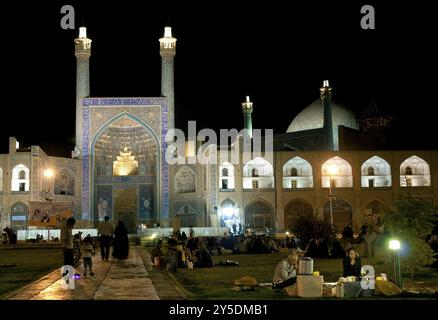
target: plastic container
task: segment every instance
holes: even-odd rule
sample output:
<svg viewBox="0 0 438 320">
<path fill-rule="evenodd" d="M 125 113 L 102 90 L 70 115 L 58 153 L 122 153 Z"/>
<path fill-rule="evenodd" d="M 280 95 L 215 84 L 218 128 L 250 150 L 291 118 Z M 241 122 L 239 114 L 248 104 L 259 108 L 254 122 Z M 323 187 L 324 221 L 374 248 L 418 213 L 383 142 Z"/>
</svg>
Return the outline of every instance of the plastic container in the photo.
<svg viewBox="0 0 438 320">
<path fill-rule="evenodd" d="M 344 296 L 344 283 L 340 282 L 338 282 L 336 288 L 336 297 L 341 298 L 345 297 Z"/>
<path fill-rule="evenodd" d="M 298 274 L 301 275 L 313 275 L 313 259 L 309 257 L 302 257 L 301 259 L 300 257 L 299 263 Z"/>
</svg>

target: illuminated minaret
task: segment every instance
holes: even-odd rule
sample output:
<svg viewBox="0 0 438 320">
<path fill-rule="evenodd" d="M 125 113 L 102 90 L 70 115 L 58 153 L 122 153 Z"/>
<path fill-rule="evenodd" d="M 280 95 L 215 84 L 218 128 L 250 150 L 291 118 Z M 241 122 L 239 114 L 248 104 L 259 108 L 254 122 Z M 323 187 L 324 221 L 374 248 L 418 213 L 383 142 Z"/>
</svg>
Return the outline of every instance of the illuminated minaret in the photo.
<svg viewBox="0 0 438 320">
<path fill-rule="evenodd" d="M 249 136 L 249 138 L 252 138 L 252 120 L 253 104 L 250 100 L 250 96 L 246 96 L 246 101 L 242 103 L 242 109 L 244 116 L 244 129 L 247 129 L 247 132 Z"/>
<path fill-rule="evenodd" d="M 73 153 L 73 157 L 78 158 L 82 153 L 82 120 L 83 116 L 82 111 L 82 99 L 90 96 L 89 64 L 89 59 L 91 55 L 91 39 L 87 38 L 86 29 L 85 27 L 79 27 L 79 37 L 74 40 L 75 44 L 75 55 L 77 60 L 76 81 L 76 145 Z"/>
<path fill-rule="evenodd" d="M 160 53 L 162 60 L 161 92 L 161 96 L 167 97 L 168 101 L 168 128 L 170 129 L 175 127 L 174 102 L 174 59 L 176 52 L 176 38 L 172 37 L 171 27 L 165 27 L 164 35 L 165 36 L 159 39 L 160 45 Z"/>
<path fill-rule="evenodd" d="M 331 101 L 332 93 L 332 89 L 329 85 L 329 81 L 324 79 L 323 85 L 320 89 L 320 95 L 322 103 L 323 109 L 323 126 L 324 132 L 326 139 L 326 149 L 330 151 L 334 150 L 333 127 L 332 114 Z"/>
</svg>

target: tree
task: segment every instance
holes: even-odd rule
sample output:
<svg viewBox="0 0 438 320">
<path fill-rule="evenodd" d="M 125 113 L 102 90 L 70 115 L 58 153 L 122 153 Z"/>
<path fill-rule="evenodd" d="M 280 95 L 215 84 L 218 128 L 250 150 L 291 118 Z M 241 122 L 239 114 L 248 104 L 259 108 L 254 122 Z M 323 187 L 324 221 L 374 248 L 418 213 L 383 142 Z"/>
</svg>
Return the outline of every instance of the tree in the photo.
<svg viewBox="0 0 438 320">
<path fill-rule="evenodd" d="M 401 257 L 402 266 L 407 268 L 413 280 L 415 273 L 422 266 L 427 265 L 432 263 L 434 254 L 426 240 L 427 235 L 431 234 L 434 227 L 434 221 L 437 221 L 437 209 L 429 202 L 422 198 L 406 195 L 408 196 L 402 196 L 396 201 L 395 205 L 385 216 L 385 222 L 391 235 L 399 240 L 406 249 Z"/>
<path fill-rule="evenodd" d="M 300 214 L 295 217 L 293 221 L 291 230 L 301 241 L 303 247 L 307 246 L 307 245 L 311 239 L 315 239 L 324 238 L 331 234 L 330 224 L 326 221 L 317 217 L 313 214 Z"/>
</svg>

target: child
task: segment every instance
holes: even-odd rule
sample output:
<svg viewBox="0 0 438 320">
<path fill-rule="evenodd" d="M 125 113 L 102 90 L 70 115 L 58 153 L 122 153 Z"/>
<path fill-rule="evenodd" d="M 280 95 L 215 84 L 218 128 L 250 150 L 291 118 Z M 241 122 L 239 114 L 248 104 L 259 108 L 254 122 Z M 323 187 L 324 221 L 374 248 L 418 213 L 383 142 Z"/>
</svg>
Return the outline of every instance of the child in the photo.
<svg viewBox="0 0 438 320">
<path fill-rule="evenodd" d="M 82 246 L 82 251 L 84 266 L 84 276 L 87 276 L 87 266 L 89 269 L 91 277 L 95 274 L 92 272 L 92 256 L 95 252 L 91 237 L 88 236 L 84 238 Z"/>
</svg>

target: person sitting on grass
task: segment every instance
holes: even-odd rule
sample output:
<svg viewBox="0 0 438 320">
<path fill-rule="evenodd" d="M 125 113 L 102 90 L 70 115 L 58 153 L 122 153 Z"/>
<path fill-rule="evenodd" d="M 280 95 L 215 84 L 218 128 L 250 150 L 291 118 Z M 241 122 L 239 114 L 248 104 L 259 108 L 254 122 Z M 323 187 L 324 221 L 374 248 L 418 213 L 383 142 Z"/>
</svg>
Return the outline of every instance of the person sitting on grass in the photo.
<svg viewBox="0 0 438 320">
<path fill-rule="evenodd" d="M 299 256 L 297 252 L 293 252 L 284 259 L 279 262 L 276 267 L 273 279 L 273 289 L 282 289 L 286 287 L 291 286 L 296 283 L 296 279 L 298 267 Z"/>
<path fill-rule="evenodd" d="M 17 242 L 17 236 L 14 231 L 9 227 L 7 227 L 2 230 L 6 233 L 7 237 L 7 242 L 10 244 L 16 244 Z"/>
<path fill-rule="evenodd" d="M 195 267 L 198 268 L 209 268 L 214 266 L 212 258 L 208 250 L 207 250 L 203 241 L 198 242 L 198 247 L 196 251 L 196 260 Z"/>
<path fill-rule="evenodd" d="M 357 277 L 358 281 L 361 277 L 361 258 L 358 253 L 354 248 L 350 248 L 347 252 L 347 253 L 343 260 L 343 277 L 353 276 Z"/>
</svg>

